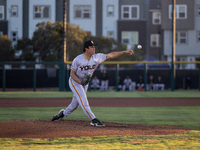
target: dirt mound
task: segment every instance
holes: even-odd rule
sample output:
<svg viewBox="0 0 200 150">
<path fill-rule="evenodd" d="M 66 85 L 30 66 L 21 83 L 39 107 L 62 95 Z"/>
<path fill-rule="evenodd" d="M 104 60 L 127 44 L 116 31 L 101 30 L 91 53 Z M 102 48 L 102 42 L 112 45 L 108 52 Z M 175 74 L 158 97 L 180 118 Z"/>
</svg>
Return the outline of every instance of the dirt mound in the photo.
<svg viewBox="0 0 200 150">
<path fill-rule="evenodd" d="M 70 137 L 93 136 L 100 136 L 123 135 L 159 135 L 176 134 L 189 131 L 190 129 L 184 127 L 168 126 L 148 125 L 126 124 L 122 123 L 102 122 L 107 126 L 103 127 L 93 127 L 89 125 L 90 121 L 86 121 L 64 120 L 57 120 L 53 122 L 50 120 L 15 120 L 13 121 L 1 121 L 0 124 L 0 138 L 55 138 L 64 137 L 62 138 Z"/>
</svg>

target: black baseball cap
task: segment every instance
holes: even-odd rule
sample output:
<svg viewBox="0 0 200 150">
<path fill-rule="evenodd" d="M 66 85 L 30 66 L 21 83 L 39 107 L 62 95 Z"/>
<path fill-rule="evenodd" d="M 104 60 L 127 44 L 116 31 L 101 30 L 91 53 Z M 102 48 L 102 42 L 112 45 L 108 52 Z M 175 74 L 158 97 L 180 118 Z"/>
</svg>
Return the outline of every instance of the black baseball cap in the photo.
<svg viewBox="0 0 200 150">
<path fill-rule="evenodd" d="M 97 44 L 96 44 L 91 40 L 89 40 L 85 42 L 83 48 L 84 53 L 85 52 L 85 48 L 88 48 L 88 46 L 97 46 Z"/>
</svg>

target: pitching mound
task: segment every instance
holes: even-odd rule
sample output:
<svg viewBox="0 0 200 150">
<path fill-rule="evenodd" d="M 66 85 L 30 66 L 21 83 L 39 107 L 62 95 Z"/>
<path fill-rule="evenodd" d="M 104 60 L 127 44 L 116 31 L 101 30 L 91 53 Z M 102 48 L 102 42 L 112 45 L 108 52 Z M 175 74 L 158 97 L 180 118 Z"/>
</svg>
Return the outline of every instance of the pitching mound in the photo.
<svg viewBox="0 0 200 150">
<path fill-rule="evenodd" d="M 159 135 L 176 134 L 189 131 L 190 129 L 183 127 L 169 126 L 147 125 L 128 124 L 120 123 L 102 122 L 107 126 L 105 127 L 93 127 L 89 125 L 90 121 L 85 121 L 63 120 L 57 120 L 53 122 L 50 120 L 16 120 L 14 121 L 1 121 L 0 124 L 0 138 L 57 138 L 61 137 L 63 138 L 70 137 L 93 136 L 100 136 L 123 135 Z"/>
</svg>

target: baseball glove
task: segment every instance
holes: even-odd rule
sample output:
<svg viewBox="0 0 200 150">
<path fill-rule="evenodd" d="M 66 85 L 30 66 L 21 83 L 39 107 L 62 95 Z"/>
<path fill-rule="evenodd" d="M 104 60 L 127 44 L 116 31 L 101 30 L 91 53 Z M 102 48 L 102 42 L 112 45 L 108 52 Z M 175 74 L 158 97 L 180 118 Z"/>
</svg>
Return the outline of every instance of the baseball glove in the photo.
<svg viewBox="0 0 200 150">
<path fill-rule="evenodd" d="M 81 82 L 81 85 L 85 86 L 85 85 L 89 83 L 91 79 L 91 75 L 85 74 L 84 75 L 84 76 Z"/>
</svg>

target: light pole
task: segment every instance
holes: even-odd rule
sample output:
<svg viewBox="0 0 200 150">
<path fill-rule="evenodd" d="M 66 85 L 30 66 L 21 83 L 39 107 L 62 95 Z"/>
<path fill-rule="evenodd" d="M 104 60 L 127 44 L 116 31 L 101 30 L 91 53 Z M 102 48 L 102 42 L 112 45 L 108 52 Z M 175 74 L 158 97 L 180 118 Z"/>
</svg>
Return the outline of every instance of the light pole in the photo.
<svg viewBox="0 0 200 150">
<path fill-rule="evenodd" d="M 173 19 L 172 24 L 172 56 L 171 60 L 172 58 L 171 63 L 171 91 L 174 91 L 175 87 L 175 74 L 176 76 L 175 69 L 175 58 L 176 42 L 176 0 L 172 0 L 172 19 L 173 17 L 172 21 Z"/>
<path fill-rule="evenodd" d="M 63 59 L 64 63 L 66 60 L 66 45 L 67 47 L 66 39 L 67 25 L 67 11 L 66 13 L 67 4 L 66 0 L 63 0 L 63 54 L 64 52 Z"/>
<path fill-rule="evenodd" d="M 63 0 L 63 28 L 62 43 L 62 49 L 63 47 L 62 54 L 62 58 L 61 62 L 59 66 L 59 91 L 65 91 L 65 69 L 66 53 L 66 20 L 67 18 L 66 15 L 67 17 L 66 12 L 66 4 L 67 6 L 66 0 Z"/>
</svg>

